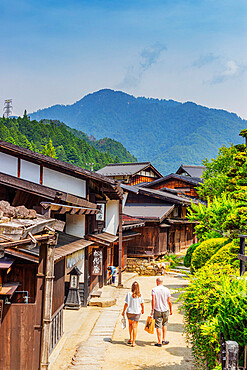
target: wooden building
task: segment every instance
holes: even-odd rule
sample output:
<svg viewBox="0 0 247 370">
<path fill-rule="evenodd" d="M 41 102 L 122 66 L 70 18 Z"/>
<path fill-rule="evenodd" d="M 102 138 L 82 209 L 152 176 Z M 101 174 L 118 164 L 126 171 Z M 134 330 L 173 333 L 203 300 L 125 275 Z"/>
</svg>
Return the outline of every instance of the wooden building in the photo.
<svg viewBox="0 0 247 370">
<path fill-rule="evenodd" d="M 158 170 L 149 162 L 139 162 L 137 163 L 120 163 L 110 164 L 101 169 L 97 171 L 97 173 L 111 178 L 119 181 L 128 185 L 134 185 L 147 182 L 151 182 L 162 177 Z"/>
<path fill-rule="evenodd" d="M 131 217 L 136 223 L 143 222 L 146 224 L 134 229 L 138 235 L 127 243 L 127 251 L 128 257 L 157 257 L 169 253 L 176 253 L 196 242 L 196 238 L 194 234 L 194 224 L 186 219 L 186 210 L 191 202 L 190 198 L 179 196 L 174 190 L 168 189 L 166 191 L 151 189 L 144 187 L 122 185 L 123 189 L 128 191 L 129 193 L 123 212 L 125 217 L 127 216 L 126 223 L 131 224 Z"/>
<path fill-rule="evenodd" d="M 36 210 L 47 218 L 51 217 L 56 220 L 56 229 L 65 233 L 59 235 L 58 244 L 64 243 L 63 249 L 71 252 L 64 256 L 65 297 L 67 293 L 70 281 L 69 271 L 76 266 L 82 271 L 80 278 L 80 293 L 82 305 L 86 305 L 93 289 L 100 287 L 106 282 L 106 273 L 108 265 L 121 260 L 122 252 L 122 228 L 119 224 L 122 208 L 123 191 L 117 181 L 78 167 L 8 143 L 0 141 L 0 199 L 8 201 L 13 206 L 25 205 Z M 100 271 L 96 273 L 94 255 L 96 256 L 95 250 L 100 256 Z M 77 239 L 71 241 L 70 236 Z"/>
<path fill-rule="evenodd" d="M 192 198 L 199 198 L 198 194 L 197 189 L 203 182 L 203 179 L 199 178 L 195 178 L 172 173 L 168 175 L 156 180 L 151 183 L 142 184 L 142 187 L 159 190 L 175 189 L 175 194 L 178 194 L 188 196 Z"/>
<path fill-rule="evenodd" d="M 56 237 L 54 232 L 47 230 L 44 220 L 17 220 L 5 217 L 1 224 L 0 249 L 1 254 L 0 265 L 0 368 L 8 370 L 25 369 L 48 369 L 48 362 L 49 354 L 63 333 L 62 318 L 62 310 L 64 297 L 62 288 L 64 275 L 60 270 L 62 266 L 59 262 L 54 268 L 54 250 L 56 243 Z M 37 258 L 32 255 L 32 251 L 37 245 L 40 250 Z M 28 250 L 30 257 L 25 256 Z M 51 225 L 50 220 L 46 223 Z"/>
</svg>

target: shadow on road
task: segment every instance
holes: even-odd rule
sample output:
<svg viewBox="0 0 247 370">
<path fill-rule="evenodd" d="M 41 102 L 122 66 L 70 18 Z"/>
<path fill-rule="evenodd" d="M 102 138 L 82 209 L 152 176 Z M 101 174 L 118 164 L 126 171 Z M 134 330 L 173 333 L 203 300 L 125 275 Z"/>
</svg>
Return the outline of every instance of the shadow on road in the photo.
<svg viewBox="0 0 247 370">
<path fill-rule="evenodd" d="M 181 323 L 168 323 L 168 332 L 172 331 L 175 332 L 183 333 L 183 324 Z"/>
<path fill-rule="evenodd" d="M 156 370 L 160 369 L 173 370 L 181 370 L 188 369 L 192 370 L 194 368 L 192 363 L 188 360 L 182 360 L 180 364 L 166 364 L 163 362 L 158 364 L 152 365 L 143 364 L 141 365 L 135 365 L 135 369 L 144 370 Z"/>
<path fill-rule="evenodd" d="M 138 340 L 136 340 L 136 345 L 139 347 L 147 347 L 154 346 L 155 341 L 151 342 L 144 341 Z M 127 343 L 127 340 L 123 341 L 116 340 L 112 340 L 111 344 L 112 343 L 114 345 L 118 345 L 131 347 L 132 346 Z"/>
</svg>

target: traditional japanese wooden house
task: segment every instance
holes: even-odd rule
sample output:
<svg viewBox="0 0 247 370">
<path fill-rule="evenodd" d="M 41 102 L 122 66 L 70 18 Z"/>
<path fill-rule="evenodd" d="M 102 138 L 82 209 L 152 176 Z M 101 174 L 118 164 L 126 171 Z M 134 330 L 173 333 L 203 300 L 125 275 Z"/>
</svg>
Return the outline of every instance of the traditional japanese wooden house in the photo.
<svg viewBox="0 0 247 370">
<path fill-rule="evenodd" d="M 50 228 L 52 220 L 28 219 L 13 219 L 1 216 L 1 225 L 0 248 L 1 253 L 0 266 L 0 368 L 12 370 L 19 369 L 48 369 L 49 354 L 56 342 L 61 336 L 63 331 L 62 320 L 62 312 L 59 308 L 63 306 L 64 297 L 60 288 L 63 281 L 64 275 L 58 275 L 59 265 L 55 266 L 55 279 L 53 284 L 54 274 L 54 250 L 56 243 L 56 235 Z M 38 244 L 40 252 L 37 258 L 32 255 L 32 251 Z M 30 252 L 30 257 L 26 257 L 26 251 Z"/>
<path fill-rule="evenodd" d="M 151 183 L 142 184 L 142 187 L 159 190 L 163 190 L 165 191 L 168 189 L 174 189 L 176 194 L 184 195 L 189 197 L 198 199 L 199 198 L 198 194 L 197 189 L 203 182 L 203 179 L 186 176 L 181 175 L 173 173 L 156 180 Z"/>
<path fill-rule="evenodd" d="M 121 217 L 123 192 L 118 182 L 114 180 L 47 156 L 0 141 L 0 199 L 8 201 L 13 206 L 25 205 L 36 210 L 47 218 L 51 217 L 56 220 L 56 229 L 66 233 L 59 235 L 58 244 L 63 243 L 63 250 L 71 251 L 64 256 L 64 265 L 65 295 L 67 294 L 70 282 L 69 271 L 76 266 L 83 272 L 80 276 L 80 294 L 82 304 L 86 305 L 92 290 L 102 286 L 106 281 L 106 273 L 108 265 L 121 260 L 122 252 L 122 225 L 119 221 Z M 96 273 L 94 257 L 96 248 L 102 257 L 100 261 L 100 272 Z M 69 238 L 76 237 L 76 241 Z M 118 243 L 115 249 L 114 243 Z M 119 236 L 117 234 L 119 226 Z"/>
<path fill-rule="evenodd" d="M 162 177 L 158 170 L 149 162 L 137 162 L 139 163 L 134 163 L 110 164 L 101 169 L 97 171 L 97 173 L 111 178 L 119 181 L 129 185 L 134 185 L 147 182 L 151 182 Z"/>
<path fill-rule="evenodd" d="M 127 243 L 127 253 L 128 257 L 157 257 L 166 253 L 176 253 L 196 242 L 196 238 L 194 234 L 194 224 L 185 218 L 187 208 L 191 202 L 190 198 L 179 196 L 173 189 L 167 189 L 166 191 L 151 189 L 145 187 L 121 185 L 124 190 L 128 190 L 129 194 L 123 212 L 125 217 L 132 219 L 145 222 L 145 225 L 136 228 L 135 231 L 138 235 Z"/>
</svg>

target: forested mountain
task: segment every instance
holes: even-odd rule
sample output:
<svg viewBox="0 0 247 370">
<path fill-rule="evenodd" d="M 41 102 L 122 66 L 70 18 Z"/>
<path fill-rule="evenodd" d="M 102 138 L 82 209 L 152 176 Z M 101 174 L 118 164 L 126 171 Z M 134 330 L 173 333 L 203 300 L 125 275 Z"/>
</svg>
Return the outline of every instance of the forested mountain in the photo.
<svg viewBox="0 0 247 370">
<path fill-rule="evenodd" d="M 34 120 L 30 121 L 26 114 L 22 117 L 12 119 L 0 118 L 0 139 L 28 149 L 46 154 L 50 153 L 60 160 L 74 164 L 84 168 L 90 169 L 90 163 L 94 163 L 94 170 L 98 170 L 109 163 L 125 161 L 129 162 L 136 161 L 136 158 L 132 156 L 122 145 L 122 144 L 107 138 L 97 141 L 93 138 L 90 138 L 85 134 L 76 130 L 72 130 L 64 124 L 57 121 L 45 120 L 38 122 Z"/>
<path fill-rule="evenodd" d="M 94 135 L 97 139 L 106 136 L 119 141 L 141 161 L 147 160 L 152 162 L 163 174 L 176 170 L 180 164 L 200 164 L 205 157 L 211 158 L 215 156 L 219 147 L 225 144 L 242 142 L 238 135 L 240 130 L 247 127 L 247 121 L 241 119 L 235 114 L 222 110 L 210 109 L 190 102 L 182 103 L 170 100 L 163 100 L 142 98 L 137 98 L 122 92 L 105 89 L 86 96 L 74 104 L 70 105 L 57 105 L 32 113 L 31 117 L 39 120 L 44 118 L 51 119 L 57 119 L 64 122 L 71 127 L 81 130 L 89 135 Z"/>
</svg>

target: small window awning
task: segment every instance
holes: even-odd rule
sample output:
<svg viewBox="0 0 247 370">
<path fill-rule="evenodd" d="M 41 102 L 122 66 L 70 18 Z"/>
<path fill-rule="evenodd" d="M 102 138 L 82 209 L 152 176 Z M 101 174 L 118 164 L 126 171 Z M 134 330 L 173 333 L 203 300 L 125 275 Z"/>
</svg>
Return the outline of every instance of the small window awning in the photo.
<svg viewBox="0 0 247 370">
<path fill-rule="evenodd" d="M 90 234 L 86 236 L 87 239 L 94 242 L 104 246 L 110 246 L 110 244 L 116 242 L 118 238 L 118 236 L 105 232 L 97 234 Z"/>
<path fill-rule="evenodd" d="M 48 202 L 41 202 L 42 207 L 45 209 L 51 208 L 49 209 L 59 214 L 64 214 L 66 213 L 79 215 L 88 214 L 97 214 L 99 211 L 96 204 L 95 203 L 95 207 L 86 207 L 74 206 L 63 204 L 54 203 Z M 89 204 L 92 205 L 92 203 Z"/>
<path fill-rule="evenodd" d="M 8 258 L 0 258 L 0 269 L 6 269 L 6 270 L 10 268 L 12 265 L 14 261 Z"/>
<path fill-rule="evenodd" d="M 64 257 L 65 257 L 79 251 L 94 243 L 83 238 L 77 237 L 62 232 L 58 232 L 58 239 L 54 254 L 54 261 L 56 262 Z M 20 258 L 28 260 L 32 262 L 39 263 L 39 246 L 37 246 L 31 250 L 19 249 L 18 250 L 9 248 L 5 250 L 5 253 Z"/>
<path fill-rule="evenodd" d="M 58 241 L 57 246 L 55 250 L 54 260 L 57 261 L 62 258 L 69 255 L 79 251 L 87 247 L 88 246 L 93 244 L 93 242 L 85 239 L 76 237 L 63 233 L 59 233 Z"/>
<path fill-rule="evenodd" d="M 134 231 L 124 231 L 123 234 L 122 239 L 123 237 L 123 241 L 126 241 L 134 239 L 135 237 L 140 235 L 142 234 Z"/>
<path fill-rule="evenodd" d="M 172 219 L 168 218 L 167 221 L 171 224 L 189 224 L 200 223 L 197 221 L 191 221 L 187 219 Z"/>
<path fill-rule="evenodd" d="M 3 284 L 2 289 L 0 291 L 0 296 L 6 296 L 6 295 L 10 297 L 12 297 L 12 296 L 20 284 L 17 282 L 11 282 Z"/>
</svg>

